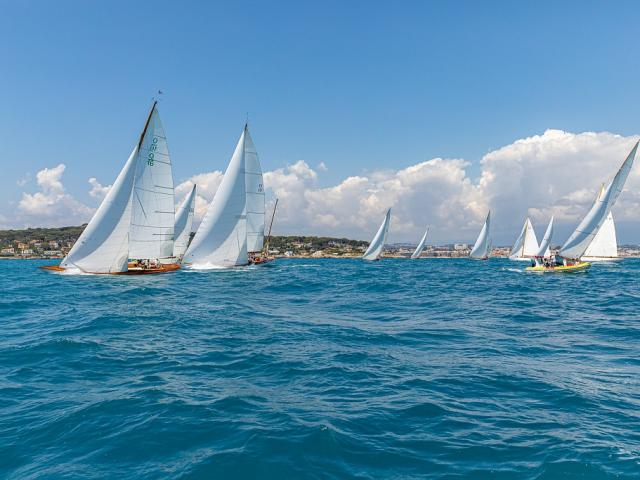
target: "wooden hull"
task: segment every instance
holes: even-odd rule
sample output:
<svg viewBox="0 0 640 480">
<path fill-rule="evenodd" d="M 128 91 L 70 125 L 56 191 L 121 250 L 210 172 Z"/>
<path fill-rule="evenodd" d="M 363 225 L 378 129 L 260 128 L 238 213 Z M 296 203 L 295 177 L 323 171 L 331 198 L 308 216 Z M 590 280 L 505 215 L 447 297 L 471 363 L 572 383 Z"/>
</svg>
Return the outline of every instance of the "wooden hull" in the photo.
<svg viewBox="0 0 640 480">
<path fill-rule="evenodd" d="M 275 261 L 275 258 L 269 257 L 257 257 L 259 258 L 255 258 L 250 261 L 250 264 L 255 265 L 263 265 Z"/>
<path fill-rule="evenodd" d="M 157 267 L 142 269 L 144 268 L 131 268 L 123 272 L 101 273 L 97 273 L 87 272 L 87 273 L 99 275 L 144 275 L 168 273 L 180 269 L 180 265 L 174 264 L 167 264 L 165 265 L 161 265 Z M 48 271 L 59 272 L 64 272 L 65 268 L 55 265 L 57 266 L 41 266 L 40 269 Z"/>
<path fill-rule="evenodd" d="M 525 270 L 529 272 L 544 273 L 567 273 L 583 271 L 589 268 L 591 264 L 587 262 L 580 262 L 573 265 L 563 266 L 564 265 L 557 266 L 547 267 L 540 265 L 541 266 L 527 267 Z"/>
</svg>

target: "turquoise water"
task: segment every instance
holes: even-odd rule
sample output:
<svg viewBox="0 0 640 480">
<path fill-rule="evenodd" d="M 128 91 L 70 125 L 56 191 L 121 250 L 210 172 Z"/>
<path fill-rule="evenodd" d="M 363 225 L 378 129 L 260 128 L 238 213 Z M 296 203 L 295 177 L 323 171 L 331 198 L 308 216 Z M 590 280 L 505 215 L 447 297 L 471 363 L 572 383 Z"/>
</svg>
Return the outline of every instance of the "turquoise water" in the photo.
<svg viewBox="0 0 640 480">
<path fill-rule="evenodd" d="M 278 260 L 274 265 L 230 271 L 191 272 L 141 277 L 62 276 L 35 269 L 45 261 L 0 261 L 0 478 L 204 478 L 378 478 L 569 479 L 638 478 L 640 474 L 640 260 L 597 266 L 583 274 L 539 275 L 522 273 L 524 265 L 503 260 L 387 260 L 376 262 L 320 260 Z"/>
</svg>

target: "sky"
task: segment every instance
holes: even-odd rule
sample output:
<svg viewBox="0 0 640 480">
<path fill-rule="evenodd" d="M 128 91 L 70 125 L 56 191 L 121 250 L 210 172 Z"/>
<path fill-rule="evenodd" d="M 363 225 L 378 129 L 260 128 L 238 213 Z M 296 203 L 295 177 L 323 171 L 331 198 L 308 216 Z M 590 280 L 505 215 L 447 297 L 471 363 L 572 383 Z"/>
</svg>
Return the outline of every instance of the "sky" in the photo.
<svg viewBox="0 0 640 480">
<path fill-rule="evenodd" d="M 193 180 L 199 188 L 197 215 L 201 216 L 213 195 L 247 117 L 263 166 L 269 198 L 281 198 L 274 232 L 371 238 L 389 206 L 394 214 L 388 241 L 417 241 L 428 224 L 432 242 L 473 242 L 489 209 L 493 212 L 494 245 L 513 242 L 528 214 L 541 237 L 550 215 L 556 214 L 558 243 L 568 235 L 588 209 L 601 183 L 610 180 L 640 133 L 637 120 L 638 90 L 637 21 L 640 5 L 634 2 L 403 2 L 339 1 L 307 2 L 21 1 L 0 1 L 0 228 L 78 224 L 88 221 L 127 158 L 142 127 L 155 92 L 163 90 L 159 109 L 170 144 L 178 204 Z M 614 211 L 620 243 L 640 242 L 640 168 L 636 166 Z"/>
</svg>

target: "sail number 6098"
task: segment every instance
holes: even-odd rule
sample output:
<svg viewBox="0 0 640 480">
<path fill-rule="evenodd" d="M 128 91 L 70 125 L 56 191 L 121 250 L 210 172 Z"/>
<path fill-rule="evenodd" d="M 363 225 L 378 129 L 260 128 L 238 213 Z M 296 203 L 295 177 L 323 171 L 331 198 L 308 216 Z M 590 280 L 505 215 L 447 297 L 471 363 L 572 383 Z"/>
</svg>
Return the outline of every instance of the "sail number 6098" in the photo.
<svg viewBox="0 0 640 480">
<path fill-rule="evenodd" d="M 150 167 L 154 165 L 154 153 L 157 149 L 158 138 L 154 137 L 152 141 L 152 143 L 149 148 L 147 163 Z"/>
</svg>

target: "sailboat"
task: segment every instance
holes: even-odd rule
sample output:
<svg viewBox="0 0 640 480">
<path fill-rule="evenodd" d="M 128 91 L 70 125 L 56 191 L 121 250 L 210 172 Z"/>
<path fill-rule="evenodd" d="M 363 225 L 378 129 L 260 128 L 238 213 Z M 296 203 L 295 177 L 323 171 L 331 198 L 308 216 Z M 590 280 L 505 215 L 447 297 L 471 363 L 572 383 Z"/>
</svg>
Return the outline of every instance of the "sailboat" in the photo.
<svg viewBox="0 0 640 480">
<path fill-rule="evenodd" d="M 416 249 L 411 256 L 411 259 L 415 259 L 419 258 L 426 245 L 426 241 L 429 229 L 430 228 L 427 228 Z"/>
<path fill-rule="evenodd" d="M 249 265 L 249 251 L 261 250 L 264 234 L 264 191 L 262 181 L 262 175 L 255 147 L 248 130 L 248 125 L 245 125 L 220 185 L 194 237 L 183 258 L 183 263 L 194 269 L 227 268 Z"/>
<path fill-rule="evenodd" d="M 490 228 L 490 211 L 489 211 L 484 224 L 476 241 L 470 253 L 470 257 L 474 259 L 481 260 L 488 260 L 491 249 Z"/>
<path fill-rule="evenodd" d="M 142 162 L 149 167 L 168 164 L 170 169 L 164 136 L 157 111 L 157 102 L 154 102 L 139 140 L 115 181 L 91 220 L 60 265 L 40 267 L 46 270 L 73 273 L 104 274 L 139 274 L 162 273 L 178 269 L 178 265 L 162 265 L 146 268 L 129 269 L 130 247 L 132 232 L 133 206 L 132 201 L 137 175 L 143 175 L 143 183 L 149 178 L 155 178 L 155 174 L 146 174 L 144 169 L 139 168 Z M 164 228 L 158 229 L 159 237 L 158 242 L 149 242 L 148 248 L 137 251 L 145 256 L 152 251 L 157 254 L 158 258 L 168 252 L 168 244 L 173 248 L 173 225 L 170 233 Z M 146 230 L 136 230 L 136 241 L 143 242 Z M 161 182 L 168 182 L 166 168 L 160 167 L 163 173 L 159 177 Z M 144 207 L 147 202 L 151 202 L 147 196 L 141 196 L 136 200 Z M 162 206 L 149 203 L 149 215 L 160 213 L 150 210 Z M 170 198 L 173 203 L 172 178 Z"/>
<path fill-rule="evenodd" d="M 537 261 L 535 266 L 529 267 L 525 270 L 539 272 L 559 272 L 585 270 L 589 267 L 591 263 L 580 260 L 583 256 L 601 228 L 623 189 L 633 164 L 638 146 L 638 141 L 634 146 L 609 185 L 596 199 L 592 207 L 569 238 L 561 248 L 552 265 L 540 265 Z"/>
<path fill-rule="evenodd" d="M 384 219 L 377 232 L 369 245 L 362 258 L 367 261 L 375 261 L 379 259 L 383 251 L 384 245 L 386 241 L 390 220 L 390 215 L 391 209 L 388 209 Z"/>
<path fill-rule="evenodd" d="M 174 228 L 175 236 L 173 252 L 173 258 L 180 262 L 185 253 L 189 243 L 195 207 L 196 189 L 195 183 L 192 189 L 183 202 L 176 213 L 175 218 L 175 223 Z"/>
<path fill-rule="evenodd" d="M 591 262 L 614 260 L 618 259 L 616 231 L 612 213 L 610 211 L 609 214 L 600 228 L 582 257 L 581 260 Z M 602 196 L 605 190 L 603 184 L 598 195 Z"/>
<path fill-rule="evenodd" d="M 534 229 L 529 218 L 527 217 L 520 234 L 513 246 L 509 255 L 509 260 L 522 261 L 528 261 L 538 253 L 539 248 Z"/>
</svg>

